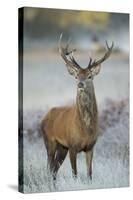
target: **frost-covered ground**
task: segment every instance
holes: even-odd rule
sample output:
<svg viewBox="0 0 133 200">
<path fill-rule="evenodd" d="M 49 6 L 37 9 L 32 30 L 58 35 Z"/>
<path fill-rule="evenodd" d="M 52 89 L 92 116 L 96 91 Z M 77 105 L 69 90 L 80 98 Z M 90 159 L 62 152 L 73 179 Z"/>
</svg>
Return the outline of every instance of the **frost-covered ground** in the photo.
<svg viewBox="0 0 133 200">
<path fill-rule="evenodd" d="M 28 111 L 24 112 L 24 193 L 37 192 L 62 191 L 71 190 L 92 189 L 101 188 L 124 187 L 129 186 L 129 120 L 128 99 L 124 99 L 119 101 L 107 100 L 104 108 L 100 111 L 99 134 L 99 138 L 95 147 L 93 165 L 93 180 L 91 181 L 88 180 L 86 172 L 86 164 L 83 152 L 78 155 L 78 161 L 77 165 L 78 171 L 78 177 L 76 181 L 72 177 L 70 164 L 68 156 L 61 167 L 58 174 L 56 187 L 55 189 L 51 181 L 50 176 L 46 169 L 47 163 L 47 159 L 46 152 L 43 141 L 39 131 L 39 123 L 42 117 L 46 112 L 41 110 L 35 111 Z"/>
</svg>

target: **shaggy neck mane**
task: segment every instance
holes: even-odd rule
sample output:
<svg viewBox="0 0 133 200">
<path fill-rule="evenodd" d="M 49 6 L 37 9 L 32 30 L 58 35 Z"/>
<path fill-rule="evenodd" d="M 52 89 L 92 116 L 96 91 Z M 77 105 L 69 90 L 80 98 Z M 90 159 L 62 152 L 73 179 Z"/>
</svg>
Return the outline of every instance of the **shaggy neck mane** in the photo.
<svg viewBox="0 0 133 200">
<path fill-rule="evenodd" d="M 95 95 L 94 88 L 92 80 L 87 87 L 85 91 L 77 91 L 77 95 L 76 102 L 77 111 L 79 122 L 84 130 L 87 131 L 87 134 L 93 134 L 94 130 L 94 125 L 98 124 L 97 123 L 97 108 Z"/>
</svg>

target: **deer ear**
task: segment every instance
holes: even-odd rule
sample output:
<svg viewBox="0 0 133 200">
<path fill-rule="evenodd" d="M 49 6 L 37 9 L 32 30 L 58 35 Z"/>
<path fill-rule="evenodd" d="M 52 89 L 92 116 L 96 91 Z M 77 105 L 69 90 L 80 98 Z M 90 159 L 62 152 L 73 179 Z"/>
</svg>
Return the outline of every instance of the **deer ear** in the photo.
<svg viewBox="0 0 133 200">
<path fill-rule="evenodd" d="M 98 74 L 99 74 L 101 67 L 101 65 L 97 65 L 99 66 L 93 67 L 91 71 L 93 76 L 97 75 Z"/>
<path fill-rule="evenodd" d="M 74 67 L 72 67 L 68 65 L 66 65 L 67 67 L 67 71 L 68 69 L 69 74 L 75 77 L 77 76 L 77 74 L 78 70 Z"/>
</svg>

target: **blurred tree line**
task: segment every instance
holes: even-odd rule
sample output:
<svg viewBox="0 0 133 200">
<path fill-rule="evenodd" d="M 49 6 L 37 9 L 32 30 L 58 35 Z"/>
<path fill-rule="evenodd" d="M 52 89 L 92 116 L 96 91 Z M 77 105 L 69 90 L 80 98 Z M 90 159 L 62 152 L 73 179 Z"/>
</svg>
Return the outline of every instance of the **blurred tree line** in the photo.
<svg viewBox="0 0 133 200">
<path fill-rule="evenodd" d="M 128 19 L 127 15 L 119 14 L 115 13 L 101 12 L 83 11 L 65 10 L 57 9 L 37 8 L 33 8 L 25 7 L 24 10 L 24 28 L 25 34 L 27 37 L 38 38 L 54 36 L 56 37 L 60 33 L 65 31 L 65 35 L 75 32 L 76 30 L 76 35 L 80 34 L 83 30 L 96 32 L 94 31 L 103 31 L 112 24 L 122 20 L 122 23 L 127 23 Z"/>
</svg>

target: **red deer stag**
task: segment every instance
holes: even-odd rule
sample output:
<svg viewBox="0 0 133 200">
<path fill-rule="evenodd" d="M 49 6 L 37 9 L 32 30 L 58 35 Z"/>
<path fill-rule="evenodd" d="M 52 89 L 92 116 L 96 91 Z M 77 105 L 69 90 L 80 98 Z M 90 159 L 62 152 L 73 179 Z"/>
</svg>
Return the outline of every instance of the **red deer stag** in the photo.
<svg viewBox="0 0 133 200">
<path fill-rule="evenodd" d="M 59 52 L 61 56 L 65 62 L 69 74 L 74 76 L 77 81 L 77 89 L 76 104 L 72 106 L 56 107 L 51 109 L 44 118 L 41 123 L 41 128 L 43 135 L 44 140 L 47 151 L 48 161 L 48 165 L 54 181 L 56 180 L 56 176 L 59 169 L 63 162 L 66 157 L 68 150 L 69 152 L 70 159 L 72 170 L 72 172 L 75 178 L 77 175 L 77 170 L 76 161 L 77 153 L 84 151 L 86 156 L 87 170 L 88 175 L 92 180 L 92 164 L 93 152 L 94 146 L 97 140 L 98 134 L 97 132 L 98 128 L 98 113 L 96 100 L 94 88 L 93 81 L 94 76 L 100 72 L 100 67 L 101 63 L 108 59 L 112 51 L 113 47 L 113 42 L 110 48 L 106 41 L 107 51 L 101 59 L 94 61 L 90 58 L 88 66 L 85 68 L 81 68 L 74 58 L 72 53 L 76 50 L 69 51 L 68 49 L 69 43 L 67 43 L 66 48 L 62 47 L 61 42 L 62 36 L 61 34 L 59 42 Z"/>
</svg>

